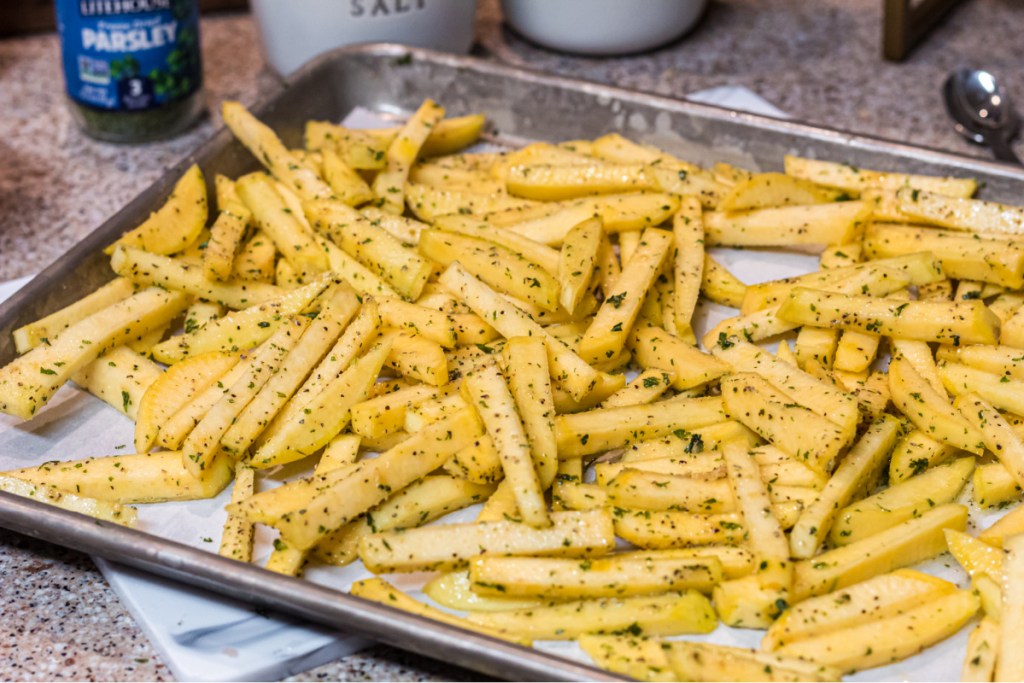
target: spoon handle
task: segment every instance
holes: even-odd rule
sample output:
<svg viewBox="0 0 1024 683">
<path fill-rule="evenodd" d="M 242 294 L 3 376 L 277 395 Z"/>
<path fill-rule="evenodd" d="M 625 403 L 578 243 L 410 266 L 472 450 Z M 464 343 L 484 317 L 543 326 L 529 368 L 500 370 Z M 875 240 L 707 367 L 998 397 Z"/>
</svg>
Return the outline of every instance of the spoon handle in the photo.
<svg viewBox="0 0 1024 683">
<path fill-rule="evenodd" d="M 1022 161 L 1014 151 L 1009 140 L 1000 135 L 991 135 L 988 140 L 995 157 L 1000 160 L 1020 165 L 1022 165 Z"/>
</svg>

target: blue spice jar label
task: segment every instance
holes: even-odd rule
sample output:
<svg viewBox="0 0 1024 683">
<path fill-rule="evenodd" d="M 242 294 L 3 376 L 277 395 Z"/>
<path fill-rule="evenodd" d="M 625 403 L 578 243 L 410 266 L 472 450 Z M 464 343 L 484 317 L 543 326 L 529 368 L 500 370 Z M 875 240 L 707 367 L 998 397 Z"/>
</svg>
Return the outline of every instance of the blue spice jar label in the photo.
<svg viewBox="0 0 1024 683">
<path fill-rule="evenodd" d="M 56 0 L 58 30 L 62 44 L 63 65 L 68 95 L 79 104 L 106 110 L 137 111 L 154 109 L 187 97 L 199 89 L 202 82 L 199 39 L 199 13 L 195 0 Z"/>
</svg>

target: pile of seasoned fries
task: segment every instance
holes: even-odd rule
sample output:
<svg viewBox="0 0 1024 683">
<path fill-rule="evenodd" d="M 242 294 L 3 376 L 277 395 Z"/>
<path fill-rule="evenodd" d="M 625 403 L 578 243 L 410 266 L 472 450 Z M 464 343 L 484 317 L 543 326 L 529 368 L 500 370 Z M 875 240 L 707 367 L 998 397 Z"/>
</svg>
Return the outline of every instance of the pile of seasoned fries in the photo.
<svg viewBox="0 0 1024 683">
<path fill-rule="evenodd" d="M 115 279 L 77 302 L 15 332 L 20 357 L 0 370 L 0 410 L 30 420 L 69 379 L 135 421 L 135 454 L 44 464 L 0 474 L 0 489 L 128 525 L 135 521 L 135 504 L 214 497 L 234 481 L 220 553 L 251 563 L 254 524 L 278 530 L 267 568 L 297 576 L 308 562 L 342 565 L 358 561 L 373 574 L 432 572 L 423 601 L 376 577 L 354 583 L 351 594 L 518 643 L 575 639 L 599 666 L 644 680 L 826 680 L 909 657 L 959 631 L 978 616 L 964 660 L 964 680 L 1024 679 L 1024 650 L 1013 645 L 1024 628 L 1024 507 L 1016 507 L 978 535 L 967 534 L 968 500 L 985 509 L 1020 501 L 1024 463 L 1024 209 L 973 199 L 975 181 L 872 171 L 825 161 L 787 157 L 784 173 L 753 173 L 721 163 L 707 170 L 615 134 L 500 153 L 464 153 L 485 127 L 483 115 L 450 118 L 429 100 L 401 127 L 362 131 L 311 120 L 303 149 L 291 150 L 237 102 L 223 104 L 227 126 L 266 168 L 234 180 L 217 175 L 214 213 L 201 169 L 189 169 L 163 207 L 107 249 Z M 747 286 L 707 252 L 714 246 L 818 251 L 820 271 Z M 710 632 L 719 624 L 767 631 L 758 651 L 669 638 Z M 949 550 L 971 577 L 969 589 L 909 568 Z M 698 339 L 692 324 L 701 297 L 738 311 Z M 313 474 L 275 486 L 277 466 L 308 459 Z M 473 523 L 443 523 L 446 513 L 483 503 Z M 780 339 L 774 354 L 756 343 Z"/>
</svg>

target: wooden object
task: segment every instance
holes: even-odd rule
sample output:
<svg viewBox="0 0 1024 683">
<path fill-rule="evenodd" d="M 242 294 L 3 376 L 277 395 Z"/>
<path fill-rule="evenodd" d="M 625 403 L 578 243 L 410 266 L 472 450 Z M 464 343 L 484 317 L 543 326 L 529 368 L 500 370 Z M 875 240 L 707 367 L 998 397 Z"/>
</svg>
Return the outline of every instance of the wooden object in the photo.
<svg viewBox="0 0 1024 683">
<path fill-rule="evenodd" d="M 960 0 L 884 0 L 883 31 L 883 56 L 889 61 L 902 61 L 923 38 Z"/>
</svg>

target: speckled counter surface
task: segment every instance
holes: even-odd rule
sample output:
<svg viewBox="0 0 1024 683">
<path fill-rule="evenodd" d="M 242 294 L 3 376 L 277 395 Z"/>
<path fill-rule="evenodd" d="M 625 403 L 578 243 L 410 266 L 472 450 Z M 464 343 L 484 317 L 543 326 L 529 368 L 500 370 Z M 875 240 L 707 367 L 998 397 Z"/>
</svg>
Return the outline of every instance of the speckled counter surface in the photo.
<svg viewBox="0 0 1024 683">
<path fill-rule="evenodd" d="M 876 0 L 717 0 L 692 36 L 664 48 L 637 56 L 608 60 L 562 56 L 525 43 L 502 27 L 495 0 L 483 0 L 480 13 L 478 53 L 512 64 L 674 96 L 713 86 L 744 85 L 797 117 L 817 123 L 978 156 L 987 153 L 960 140 L 949 127 L 938 92 L 947 70 L 976 63 L 995 71 L 1024 99 L 1024 53 L 1017 48 L 1024 28 L 1024 7 L 1013 0 L 969 0 L 963 3 L 906 63 L 894 66 L 879 59 L 880 1 Z M 219 122 L 215 115 L 189 134 L 170 142 L 134 147 L 108 145 L 89 140 L 76 130 L 63 104 L 57 40 L 52 34 L 0 41 L 0 281 L 31 273 L 49 263 L 151 183 L 162 171 L 211 134 Z M 172 676 L 90 560 L 80 554 L 0 530 L 0 680 L 165 680 Z M 210 102 L 233 98 L 251 104 L 277 80 L 264 66 L 252 20 L 246 15 L 226 15 L 203 20 L 203 49 Z M 300 675 L 296 680 L 468 680 L 476 675 L 383 646 Z"/>
</svg>

